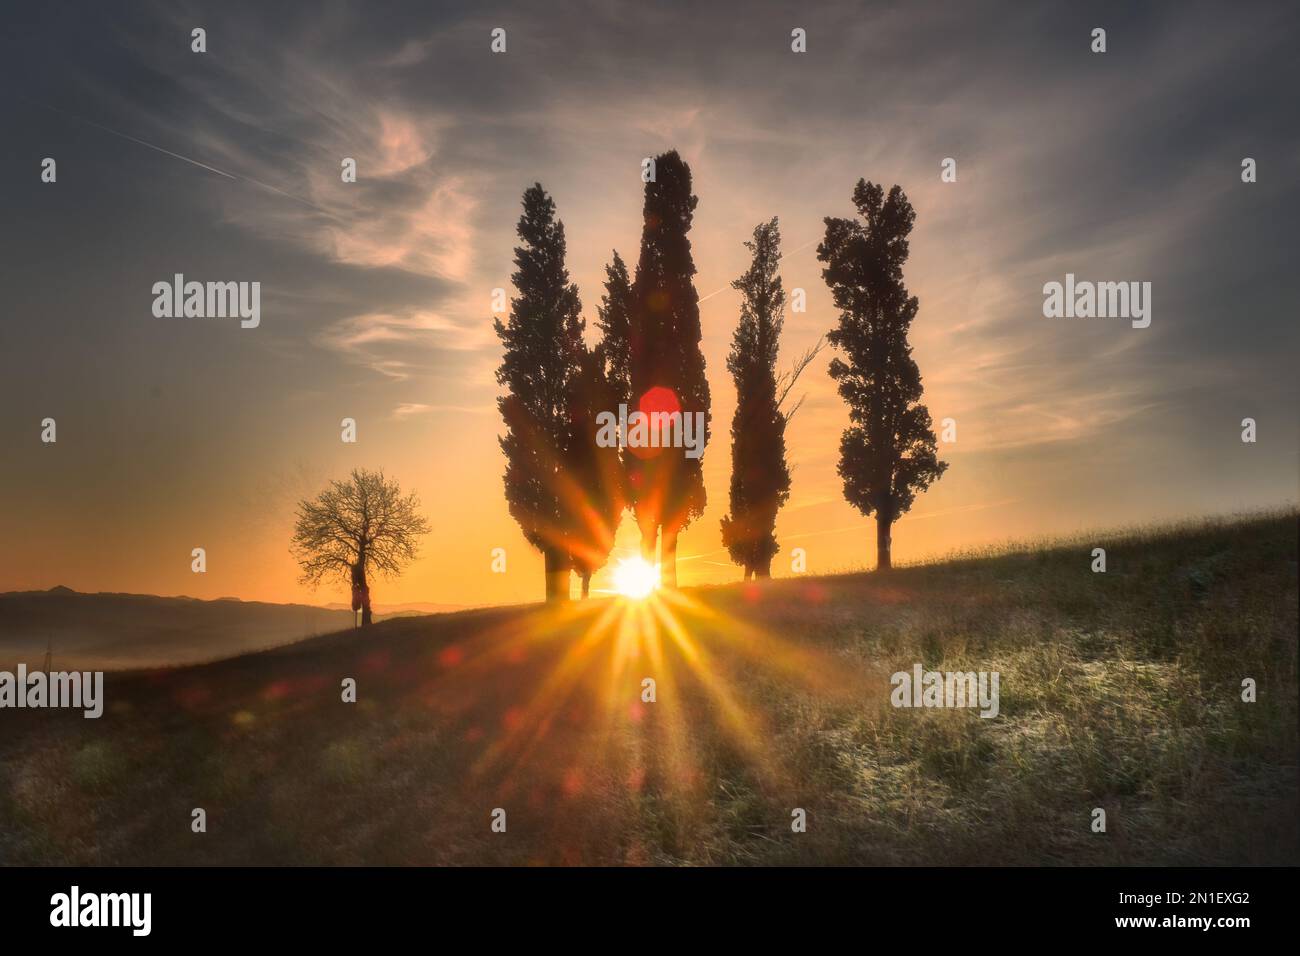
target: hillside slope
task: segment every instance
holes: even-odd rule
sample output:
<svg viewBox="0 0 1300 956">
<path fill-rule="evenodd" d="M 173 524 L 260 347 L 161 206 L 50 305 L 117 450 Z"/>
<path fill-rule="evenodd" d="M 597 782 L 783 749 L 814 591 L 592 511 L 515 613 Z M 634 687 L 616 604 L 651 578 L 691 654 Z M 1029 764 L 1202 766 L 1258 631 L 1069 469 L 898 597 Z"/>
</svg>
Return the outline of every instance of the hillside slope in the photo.
<svg viewBox="0 0 1300 956">
<path fill-rule="evenodd" d="M 0 711 L 0 863 L 157 864 L 695 863 L 1200 864 L 1297 862 L 1297 522 L 1294 514 L 1108 539 L 1108 573 L 1090 573 L 1089 545 L 899 569 L 890 576 L 852 575 L 688 591 L 673 599 L 634 605 L 607 599 L 565 609 L 502 609 L 396 620 L 210 665 L 107 676 L 107 713 L 97 722 L 69 712 Z M 984 720 L 971 710 L 901 709 L 889 705 L 891 673 L 925 668 L 1000 672 L 1000 715 Z M 339 700 L 344 678 L 357 680 L 358 703 Z M 194 807 L 207 810 L 207 833 L 190 832 Z M 1257 681 L 1258 702 L 1241 702 L 1242 678 Z M 793 809 L 806 810 L 807 833 L 791 832 Z M 507 811 L 507 832 L 489 829 L 494 808 Z M 1108 814 L 1105 834 L 1089 830 L 1097 806 Z M 655 679 L 656 702 L 642 703 L 643 679 Z"/>
<path fill-rule="evenodd" d="M 85 593 L 59 586 L 45 591 L 0 593 L 0 666 L 11 667 L 17 660 L 41 667 L 48 648 L 54 668 L 117 669 L 193 663 L 255 651 L 351 626 L 355 618 L 351 611 L 303 605 L 285 605 L 227 599 L 212 600 L 132 594 Z"/>
</svg>

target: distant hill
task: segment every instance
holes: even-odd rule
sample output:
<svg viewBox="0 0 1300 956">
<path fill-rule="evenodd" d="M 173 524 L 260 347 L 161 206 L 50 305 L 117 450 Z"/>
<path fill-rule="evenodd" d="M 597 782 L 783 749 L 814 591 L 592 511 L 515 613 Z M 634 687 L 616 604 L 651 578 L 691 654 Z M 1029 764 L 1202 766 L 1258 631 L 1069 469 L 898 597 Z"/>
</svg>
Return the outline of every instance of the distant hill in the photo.
<svg viewBox="0 0 1300 956">
<path fill-rule="evenodd" d="M 40 666 L 49 647 L 55 668 L 114 669 L 189 664 L 243 654 L 350 627 L 354 621 L 351 610 L 295 604 L 284 605 L 225 598 L 215 600 L 114 593 L 82 593 L 58 585 L 46 591 L 0 593 L 0 667 L 23 662 Z"/>
<path fill-rule="evenodd" d="M 391 618 L 453 612 L 470 609 L 473 605 L 443 604 L 416 602 L 412 603 L 386 605 L 382 604 L 375 604 L 372 610 L 377 620 Z M 340 603 L 331 603 L 324 606 L 333 610 L 348 610 L 350 606 Z"/>
</svg>

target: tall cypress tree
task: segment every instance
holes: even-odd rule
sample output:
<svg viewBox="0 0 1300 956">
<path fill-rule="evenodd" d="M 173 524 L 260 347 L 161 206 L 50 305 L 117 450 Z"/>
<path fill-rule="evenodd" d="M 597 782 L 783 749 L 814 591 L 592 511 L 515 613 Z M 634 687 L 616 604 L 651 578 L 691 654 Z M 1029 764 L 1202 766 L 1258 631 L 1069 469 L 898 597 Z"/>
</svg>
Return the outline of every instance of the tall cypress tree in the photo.
<svg viewBox="0 0 1300 956">
<path fill-rule="evenodd" d="M 505 488 L 510 512 L 519 523 L 526 540 L 544 555 L 547 601 L 567 599 L 569 593 L 571 500 L 562 469 L 571 426 L 570 415 L 571 398 L 585 351 L 579 294 L 565 267 L 566 243 L 563 223 L 555 218 L 555 204 L 538 183 L 524 192 L 517 232 L 522 244 L 515 248 L 513 283 L 517 291 L 507 323 L 496 320 L 493 325 L 504 346 L 503 361 L 496 374 L 497 382 L 508 390 L 498 401 L 508 432 L 499 440 L 506 457 Z"/>
<path fill-rule="evenodd" d="M 630 342 L 631 326 L 630 316 L 632 292 L 628 269 L 615 249 L 612 261 L 606 268 L 605 293 L 598 308 L 597 328 L 601 331 L 601 347 L 605 362 L 605 373 L 609 383 L 615 390 L 616 401 L 610 410 L 617 410 L 618 404 L 631 402 Z"/>
<path fill-rule="evenodd" d="M 674 150 L 654 158 L 654 179 L 645 184 L 641 249 L 631 295 L 629 340 L 631 396 L 645 411 L 673 411 L 675 406 L 685 415 L 703 412 L 707 445 L 710 396 L 702 352 L 698 296 L 693 284 L 695 270 L 688 236 L 698 199 L 692 193 L 690 168 Z M 702 458 L 688 458 L 682 448 L 629 449 L 629 479 L 645 559 L 653 560 L 656 538 L 662 535 L 660 562 L 663 583 L 675 587 L 677 535 L 705 508 L 706 497 L 702 476 Z"/>
<path fill-rule="evenodd" d="M 599 447 L 594 439 L 598 429 L 596 418 L 601 412 L 617 412 L 620 405 L 630 403 L 630 328 L 631 282 L 625 263 L 615 249 L 611 263 L 606 266 L 605 292 L 597 309 L 597 326 L 602 336 L 596 348 L 585 352 L 572 403 L 570 443 L 567 460 L 574 485 L 581 490 L 581 505 L 572 515 L 572 566 L 581 578 L 583 598 L 589 596 L 591 575 L 606 564 L 624 511 L 631 505 L 627 468 L 619 447 Z"/>
<path fill-rule="evenodd" d="M 722 540 L 734 562 L 743 567 L 745 577 L 770 577 L 771 559 L 779 550 L 774 532 L 776 515 L 789 496 L 790 476 L 785 456 L 785 417 L 781 411 L 777 377 L 775 369 L 786 298 L 777 268 L 780 257 L 780 236 L 776 217 L 754 228 L 753 240 L 744 244 L 753 254 L 751 267 L 731 285 L 742 293 L 741 312 L 727 363 L 737 389 L 737 404 L 732 423 L 732 468 L 730 488 L 730 514 L 721 519 Z"/>
<path fill-rule="evenodd" d="M 937 461 L 936 440 L 927 408 L 919 403 L 923 384 L 906 337 L 920 305 L 903 284 L 902 267 L 909 253 L 908 239 L 916 214 L 899 186 L 893 186 L 886 199 L 882 187 L 859 179 L 852 198 L 862 220 L 825 218 L 826 234 L 816 253 L 825 266 L 823 274 L 840 314 L 838 327 L 829 333 L 828 342 L 845 355 L 832 361 L 829 370 L 849 408 L 851 425 L 842 435 L 839 473 L 844 481 L 845 498 L 865 515 L 877 517 L 877 569 L 890 569 L 891 524 L 909 510 L 915 496 L 943 474 L 948 464 Z"/>
<path fill-rule="evenodd" d="M 600 447 L 596 442 L 598 414 L 616 409 L 620 400 L 619 389 L 606 372 L 606 358 L 603 344 L 582 354 L 570 401 L 570 428 L 565 455 L 565 501 L 568 526 L 567 540 L 573 570 L 580 576 L 583 598 L 589 597 L 592 574 L 605 565 L 612 550 L 619 522 L 628 502 L 625 473 L 618 446 Z"/>
</svg>

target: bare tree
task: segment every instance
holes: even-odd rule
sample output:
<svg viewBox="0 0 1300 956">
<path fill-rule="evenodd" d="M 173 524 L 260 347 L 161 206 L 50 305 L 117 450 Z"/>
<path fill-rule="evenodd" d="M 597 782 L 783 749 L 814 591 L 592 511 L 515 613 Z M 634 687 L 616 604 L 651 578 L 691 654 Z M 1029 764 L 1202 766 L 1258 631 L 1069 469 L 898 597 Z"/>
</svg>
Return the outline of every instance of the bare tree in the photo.
<svg viewBox="0 0 1300 956">
<path fill-rule="evenodd" d="M 313 501 L 300 501 L 291 549 L 302 569 L 301 582 L 313 585 L 336 575 L 351 583 L 353 611 L 362 610 L 362 626 L 372 624 L 369 584 L 370 571 L 386 577 L 398 574 L 403 565 L 417 556 L 416 538 L 429 532 L 428 522 L 418 512 L 419 502 L 415 492 L 403 496 L 396 481 L 385 478 L 384 473 L 355 468 L 347 480 L 335 481 Z"/>
</svg>

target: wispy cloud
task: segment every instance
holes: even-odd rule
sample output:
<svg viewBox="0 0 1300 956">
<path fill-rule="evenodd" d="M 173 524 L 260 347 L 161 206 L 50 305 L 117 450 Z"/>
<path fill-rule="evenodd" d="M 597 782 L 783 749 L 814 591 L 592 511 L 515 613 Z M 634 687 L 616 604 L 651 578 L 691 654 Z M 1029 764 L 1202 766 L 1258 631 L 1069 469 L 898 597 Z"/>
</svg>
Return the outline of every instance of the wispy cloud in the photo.
<svg viewBox="0 0 1300 956">
<path fill-rule="evenodd" d="M 431 410 L 431 405 L 420 403 L 402 403 L 393 409 L 392 416 L 394 420 L 400 420 L 425 413 Z"/>
</svg>

